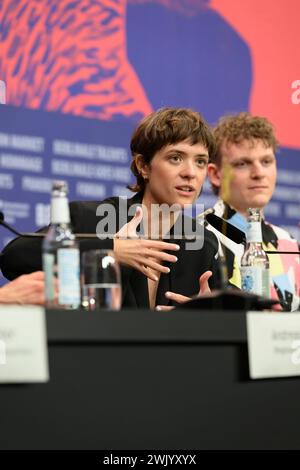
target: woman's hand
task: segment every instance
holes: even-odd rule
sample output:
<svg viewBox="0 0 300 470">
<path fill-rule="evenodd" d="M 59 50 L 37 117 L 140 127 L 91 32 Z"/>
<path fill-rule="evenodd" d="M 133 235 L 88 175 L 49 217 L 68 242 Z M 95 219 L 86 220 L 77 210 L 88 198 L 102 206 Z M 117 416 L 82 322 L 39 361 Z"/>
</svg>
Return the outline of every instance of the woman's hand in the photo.
<svg viewBox="0 0 300 470">
<path fill-rule="evenodd" d="M 197 297 L 199 297 L 203 294 L 211 292 L 208 282 L 209 278 L 213 275 L 211 271 L 206 271 L 200 276 L 199 281 L 199 291 L 197 295 Z M 178 303 L 184 303 L 190 300 L 191 300 L 191 298 L 183 295 L 168 291 L 164 295 L 169 299 L 175 301 Z M 157 307 L 156 305 L 156 310 L 165 311 L 173 310 L 176 307 L 172 306 L 158 305 Z"/>
<path fill-rule="evenodd" d="M 180 249 L 179 245 L 155 240 L 141 239 L 137 237 L 136 229 L 142 220 L 143 214 L 141 207 L 138 207 L 132 220 L 122 227 L 116 235 L 114 239 L 114 252 L 117 260 L 121 263 L 132 267 L 140 271 L 146 276 L 154 281 L 158 281 L 158 276 L 154 273 L 167 273 L 171 270 L 167 267 L 162 265 L 163 261 L 172 262 L 177 262 L 177 257 L 164 251 L 177 251 Z"/>
</svg>

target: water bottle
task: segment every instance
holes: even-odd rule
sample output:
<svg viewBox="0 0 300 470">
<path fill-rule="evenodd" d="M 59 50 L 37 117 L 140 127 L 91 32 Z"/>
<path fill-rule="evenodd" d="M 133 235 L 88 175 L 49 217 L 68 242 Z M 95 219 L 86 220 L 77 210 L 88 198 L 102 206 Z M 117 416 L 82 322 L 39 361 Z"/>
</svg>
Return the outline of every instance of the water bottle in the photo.
<svg viewBox="0 0 300 470">
<path fill-rule="evenodd" d="M 249 292 L 269 298 L 270 298 L 270 276 L 269 261 L 267 255 L 264 251 L 262 245 L 261 214 L 260 209 L 256 208 L 248 208 L 248 218 L 247 241 L 246 248 L 241 260 L 241 273 L 242 289 Z"/>
<path fill-rule="evenodd" d="M 43 241 L 42 249 L 43 267 L 45 275 L 45 286 L 46 308 L 76 309 L 80 304 L 80 259 L 79 248 L 70 225 L 70 214 L 67 194 L 68 194 L 67 182 L 61 181 L 55 181 L 52 186 L 50 218 L 50 225 L 47 233 Z"/>
</svg>

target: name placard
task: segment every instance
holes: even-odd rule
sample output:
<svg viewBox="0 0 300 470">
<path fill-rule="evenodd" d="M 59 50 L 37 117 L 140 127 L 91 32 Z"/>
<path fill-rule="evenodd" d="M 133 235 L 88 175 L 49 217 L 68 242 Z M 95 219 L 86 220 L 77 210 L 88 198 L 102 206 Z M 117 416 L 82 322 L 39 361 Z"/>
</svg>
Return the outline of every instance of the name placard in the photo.
<svg viewBox="0 0 300 470">
<path fill-rule="evenodd" d="M 49 374 L 46 333 L 45 312 L 43 308 L 35 306 L 26 306 L 14 305 L 4 306 L 0 306 L 0 383 L 16 383 L 39 382 L 45 382 L 49 380 Z"/>
<path fill-rule="evenodd" d="M 250 377 L 253 379 L 295 376 L 300 375 L 300 313 L 276 313 L 248 312 L 246 316 L 247 324 L 248 350 Z"/>
</svg>

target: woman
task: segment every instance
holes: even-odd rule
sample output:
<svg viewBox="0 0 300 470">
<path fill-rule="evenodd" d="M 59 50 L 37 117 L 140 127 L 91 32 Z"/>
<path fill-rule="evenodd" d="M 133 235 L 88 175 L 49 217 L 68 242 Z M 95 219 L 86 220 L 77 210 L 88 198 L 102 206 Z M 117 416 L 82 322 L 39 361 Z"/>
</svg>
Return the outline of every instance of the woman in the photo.
<svg viewBox="0 0 300 470">
<path fill-rule="evenodd" d="M 207 282 L 212 273 L 216 273 L 217 242 L 215 236 L 204 229 L 203 246 L 200 250 L 197 244 L 191 249 L 187 249 L 184 228 L 189 220 L 181 215 L 185 205 L 192 204 L 199 196 L 206 176 L 208 160 L 215 148 L 212 133 L 200 114 L 189 109 L 175 108 L 164 108 L 147 116 L 138 126 L 131 139 L 132 164 L 131 168 L 136 178 L 136 184 L 130 188 L 137 194 L 125 203 L 120 198 L 110 198 L 104 201 L 72 202 L 70 205 L 71 217 L 74 232 L 89 233 L 101 232 L 101 240 L 86 240 L 81 243 L 81 248 L 112 248 L 117 259 L 122 265 L 123 306 L 152 308 L 162 305 L 171 305 L 174 300 L 180 301 L 197 293 L 199 289 L 199 278 L 202 290 L 208 288 Z M 21 274 L 41 269 L 41 252 L 40 241 L 19 238 L 9 244 L 4 250 L 1 263 L 1 268 L 5 276 L 11 279 Z M 117 228 L 117 233 L 112 240 L 103 229 L 104 215 L 98 217 L 104 207 L 112 207 L 117 218 L 112 225 Z M 210 278 L 210 287 L 216 286 L 215 275 Z M 137 238 L 137 230 L 143 234 Z"/>
</svg>

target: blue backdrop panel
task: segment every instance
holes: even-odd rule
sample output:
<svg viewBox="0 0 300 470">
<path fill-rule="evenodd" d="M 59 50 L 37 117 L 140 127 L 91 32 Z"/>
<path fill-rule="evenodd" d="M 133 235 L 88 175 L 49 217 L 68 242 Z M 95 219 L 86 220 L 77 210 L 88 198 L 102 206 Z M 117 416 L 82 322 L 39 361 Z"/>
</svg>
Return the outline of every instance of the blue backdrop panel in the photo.
<svg viewBox="0 0 300 470">
<path fill-rule="evenodd" d="M 31 231 L 49 222 L 49 200 L 52 180 L 61 178 L 69 182 L 70 200 L 93 199 L 100 200 L 110 195 L 125 195 L 130 193 L 125 187 L 131 181 L 130 158 L 128 148 L 132 127 L 131 123 L 91 120 L 62 114 L 31 110 L 0 105 L 0 210 L 4 212 L 6 222 L 13 224 L 19 231 Z M 1 247 L 12 237 L 1 226 L 0 231 Z"/>
<path fill-rule="evenodd" d="M 267 100 L 270 86 L 264 74 L 258 74 L 259 66 L 274 63 L 270 60 L 274 55 L 281 65 L 276 77 L 288 69 L 298 61 L 296 40 L 291 44 L 289 35 L 280 31 L 294 31 L 298 8 L 290 9 L 282 1 L 275 4 L 269 21 L 272 43 L 263 58 L 258 60 L 257 50 L 264 41 L 264 14 L 257 18 L 257 7 L 262 12 L 269 12 L 267 0 L 244 2 L 248 8 L 246 17 L 238 12 L 239 3 L 198 0 L 121 0 L 114 2 L 107 0 L 50 0 L 44 3 L 33 0 L 1 0 L 0 7 L 0 101 L 9 105 L 0 105 L 0 210 L 4 212 L 7 221 L 22 231 L 31 231 L 48 223 L 51 180 L 56 179 L 68 180 L 71 199 L 102 199 L 110 195 L 129 195 L 126 186 L 131 180 L 129 146 L 130 136 L 138 120 L 153 110 L 163 106 L 183 106 L 199 110 L 212 125 L 223 114 L 252 109 L 253 94 L 258 85 L 263 84 L 262 104 L 271 103 L 265 114 L 269 118 L 277 105 L 276 99 Z M 300 219 L 300 153 L 295 136 L 289 136 L 296 123 L 280 107 L 280 119 L 276 121 L 278 135 L 284 134 L 283 142 L 290 148 L 281 148 L 278 154 L 278 179 L 275 194 L 265 212 L 268 220 L 287 228 L 298 237 L 298 223 Z M 290 76 L 290 82 L 276 88 L 277 96 L 282 95 L 294 113 L 300 106 L 292 105 L 290 83 L 300 77 Z M 200 201 L 208 208 L 214 203 L 215 199 L 206 181 Z M 0 248 L 12 238 L 0 227 Z M 253 37 L 248 33 L 253 21 L 261 27 Z M 288 132 L 281 130 L 285 121 L 289 123 Z M 282 29 L 275 26 L 282 21 Z"/>
</svg>

